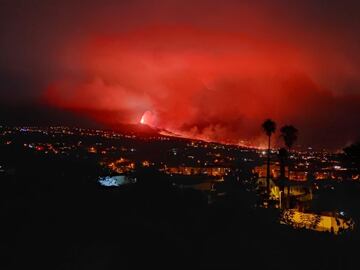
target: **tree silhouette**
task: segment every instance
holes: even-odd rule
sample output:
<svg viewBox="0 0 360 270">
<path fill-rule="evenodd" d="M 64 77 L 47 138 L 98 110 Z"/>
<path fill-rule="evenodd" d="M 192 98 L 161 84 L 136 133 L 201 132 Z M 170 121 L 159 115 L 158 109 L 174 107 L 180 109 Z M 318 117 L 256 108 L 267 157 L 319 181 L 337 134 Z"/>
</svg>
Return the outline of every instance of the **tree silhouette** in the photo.
<svg viewBox="0 0 360 270">
<path fill-rule="evenodd" d="M 360 166 L 360 142 L 358 142 L 348 146 L 343 149 L 343 158 L 349 168 L 359 168 Z"/>
<path fill-rule="evenodd" d="M 269 119 L 268 119 L 263 122 L 262 127 L 265 133 L 268 137 L 268 142 L 267 161 L 267 174 L 266 178 L 267 192 L 268 196 L 270 196 L 270 155 L 271 141 L 271 137 L 274 132 L 275 134 L 276 128 L 276 124 L 273 120 Z"/>
<path fill-rule="evenodd" d="M 289 155 L 290 153 L 292 148 L 298 137 L 298 131 L 294 126 L 290 125 L 285 125 L 281 129 L 280 128 L 281 136 L 283 139 L 285 144 L 288 149 Z M 288 165 L 288 177 L 290 181 L 290 162 Z"/>
<path fill-rule="evenodd" d="M 280 148 L 278 153 L 280 168 L 280 179 L 283 181 L 285 178 L 285 167 L 288 156 L 288 153 L 286 149 L 284 148 Z"/>
</svg>

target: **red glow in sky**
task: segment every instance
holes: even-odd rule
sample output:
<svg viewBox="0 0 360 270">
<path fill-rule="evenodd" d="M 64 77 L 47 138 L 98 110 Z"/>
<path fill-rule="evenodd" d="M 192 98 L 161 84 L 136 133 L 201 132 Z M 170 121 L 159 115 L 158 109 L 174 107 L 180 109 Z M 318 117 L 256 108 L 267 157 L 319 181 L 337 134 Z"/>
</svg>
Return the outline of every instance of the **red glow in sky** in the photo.
<svg viewBox="0 0 360 270">
<path fill-rule="evenodd" d="M 7 58 L 13 55 L 18 61 L 6 61 L 6 67 L 23 74 L 26 69 L 35 73 L 41 98 L 47 105 L 76 113 L 81 113 L 96 121 L 115 127 L 120 123 L 138 123 L 144 115 L 146 124 L 191 137 L 227 142 L 260 145 L 266 142 L 260 127 L 264 119 L 271 118 L 278 122 L 279 127 L 284 124 L 294 124 L 299 130 L 299 145 L 336 148 L 360 138 L 360 130 L 354 123 L 360 122 L 360 80 L 359 35 L 360 23 L 354 6 L 346 2 L 339 4 L 321 1 L 226 1 L 226 5 L 217 1 L 157 1 L 156 6 L 149 1 L 109 1 L 106 6 L 89 1 L 87 6 L 68 3 L 60 3 L 54 6 L 45 4 L 36 8 L 29 6 L 28 13 L 21 21 L 31 21 L 32 28 L 26 32 L 32 35 L 12 35 L 25 30 L 28 24 L 18 25 L 14 20 L 14 28 L 5 35 L 8 40 L 14 40 L 6 51 Z M 29 53 L 22 55 L 15 44 L 31 44 Z M 41 8 L 43 17 L 30 16 L 38 13 Z"/>
<path fill-rule="evenodd" d="M 267 117 L 272 117 L 281 124 L 288 123 L 303 126 L 309 125 L 315 127 L 319 122 L 332 128 L 328 115 L 345 106 L 348 96 L 340 96 L 331 89 L 331 77 L 352 68 L 343 64 L 338 55 L 324 61 L 324 55 L 318 55 L 306 49 L 309 44 L 291 43 L 287 40 L 275 40 L 232 32 L 206 31 L 192 28 L 166 27 L 154 27 L 112 36 L 97 36 L 80 45 L 81 61 L 65 63 L 83 74 L 85 79 L 57 81 L 47 92 L 48 101 L 53 105 L 71 109 L 100 110 L 121 112 L 100 120 L 115 126 L 117 122 L 135 123 L 145 113 L 146 123 L 191 137 L 236 143 L 244 140 L 255 146 L 264 142 L 258 125 Z M 148 114 L 152 110 L 157 116 L 156 121 Z M 327 62 L 330 67 L 326 70 L 322 69 Z"/>
</svg>

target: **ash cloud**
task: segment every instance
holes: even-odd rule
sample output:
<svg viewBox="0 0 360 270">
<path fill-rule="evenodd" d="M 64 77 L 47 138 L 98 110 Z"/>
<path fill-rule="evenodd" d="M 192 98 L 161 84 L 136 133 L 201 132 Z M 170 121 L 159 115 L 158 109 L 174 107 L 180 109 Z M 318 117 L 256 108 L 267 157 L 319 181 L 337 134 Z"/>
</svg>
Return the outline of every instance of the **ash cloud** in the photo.
<svg viewBox="0 0 360 270">
<path fill-rule="evenodd" d="M 52 5 L 47 1 L 36 1 L 30 4 L 23 1 L 2 1 L 1 32 L 5 42 L 0 44 L 1 96 L 3 100 L 14 104 L 26 100 L 78 114 L 113 127 L 120 123 L 137 123 L 146 110 L 152 112 L 152 125 L 194 137 L 236 143 L 247 142 L 252 145 L 261 145 L 265 142 L 259 126 L 264 119 L 270 117 L 277 121 L 279 126 L 289 123 L 296 125 L 300 131 L 299 145 L 310 145 L 335 149 L 360 137 L 360 129 L 356 124 L 360 119 L 360 38 L 360 20 L 356 13 L 359 3 L 347 0 L 341 4 L 329 1 L 294 2 L 284 1 L 249 1 L 228 1 L 226 5 L 215 1 L 157 1 L 155 5 L 145 1 L 107 1 L 101 5 L 96 1 L 87 1 L 86 6 L 76 1 L 66 1 Z"/>
</svg>

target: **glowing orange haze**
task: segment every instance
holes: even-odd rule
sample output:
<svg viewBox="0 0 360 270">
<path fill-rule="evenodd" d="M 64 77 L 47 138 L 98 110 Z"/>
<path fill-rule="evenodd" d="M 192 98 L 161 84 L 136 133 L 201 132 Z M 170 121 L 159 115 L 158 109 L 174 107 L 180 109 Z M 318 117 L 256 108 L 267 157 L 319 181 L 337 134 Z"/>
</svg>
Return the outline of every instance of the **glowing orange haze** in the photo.
<svg viewBox="0 0 360 270">
<path fill-rule="evenodd" d="M 359 96 L 345 94 L 339 95 L 328 90 L 337 83 L 334 77 L 357 71 L 340 56 L 320 53 L 310 50 L 307 42 L 298 45 L 298 40 L 290 39 L 272 38 L 271 33 L 262 37 L 236 32 L 198 29 L 190 27 L 150 27 L 140 30 L 111 35 L 91 35 L 85 40 L 69 42 L 61 56 L 62 65 L 76 74 L 82 74 L 74 78 L 65 77 L 53 82 L 47 90 L 44 97 L 49 104 L 75 111 L 84 111 L 97 120 L 115 127 L 117 123 L 137 123 L 146 111 L 142 122 L 192 137 L 237 143 L 244 140 L 253 145 L 259 145 L 265 142 L 259 126 L 264 119 L 270 117 L 282 124 L 291 122 L 299 128 L 300 136 L 305 144 L 326 143 L 324 137 L 335 143 L 345 143 L 354 136 L 351 132 L 339 140 L 332 132 L 339 128 L 347 129 L 352 123 L 353 119 L 337 121 L 350 113 L 358 114 Z M 312 133 L 320 126 L 320 130 L 316 139 Z M 337 122 L 336 129 L 333 124 L 335 118 Z"/>
</svg>

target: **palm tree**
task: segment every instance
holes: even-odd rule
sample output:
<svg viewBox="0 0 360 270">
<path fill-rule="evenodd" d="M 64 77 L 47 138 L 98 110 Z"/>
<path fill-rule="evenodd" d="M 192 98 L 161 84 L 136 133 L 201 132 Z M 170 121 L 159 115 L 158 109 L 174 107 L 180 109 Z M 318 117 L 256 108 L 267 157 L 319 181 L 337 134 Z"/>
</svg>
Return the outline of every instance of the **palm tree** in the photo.
<svg viewBox="0 0 360 270">
<path fill-rule="evenodd" d="M 285 125 L 280 129 L 281 135 L 287 148 L 288 148 L 288 153 L 290 154 L 291 149 L 296 141 L 298 137 L 298 131 L 294 126 L 290 125 Z M 290 179 L 290 163 L 288 166 L 288 179 Z"/>
<path fill-rule="evenodd" d="M 280 162 L 279 161 L 280 165 L 280 179 L 285 179 L 285 166 L 288 154 L 287 150 L 284 148 L 280 148 L 278 154 L 278 155 Z"/>
<path fill-rule="evenodd" d="M 280 208 L 282 208 L 284 204 L 283 203 L 283 199 L 285 183 L 285 166 L 288 154 L 287 150 L 284 148 L 280 148 L 278 154 L 280 166 L 280 179 L 279 183 L 280 191 L 280 196 L 279 200 Z M 287 206 L 287 201 L 286 204 Z"/>
<path fill-rule="evenodd" d="M 270 155 L 271 141 L 271 137 L 274 132 L 275 134 L 276 128 L 276 124 L 273 120 L 269 119 L 268 119 L 264 121 L 262 125 L 263 130 L 268 137 L 268 142 L 267 161 L 267 174 L 266 178 L 267 192 L 268 196 L 270 196 Z"/>
</svg>

